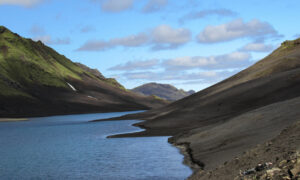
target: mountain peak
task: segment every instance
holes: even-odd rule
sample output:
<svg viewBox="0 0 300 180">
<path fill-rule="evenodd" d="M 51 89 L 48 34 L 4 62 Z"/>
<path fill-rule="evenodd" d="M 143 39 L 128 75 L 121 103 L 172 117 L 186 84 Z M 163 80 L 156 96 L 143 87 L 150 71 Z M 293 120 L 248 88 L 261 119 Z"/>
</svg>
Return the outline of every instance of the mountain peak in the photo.
<svg viewBox="0 0 300 180">
<path fill-rule="evenodd" d="M 140 93 L 146 95 L 154 95 L 167 100 L 172 101 L 178 100 L 190 95 L 194 93 L 194 91 L 189 91 L 187 92 L 181 89 L 177 89 L 177 88 L 169 84 L 161 84 L 153 82 L 152 83 L 148 83 L 137 87 L 131 90 L 134 92 Z"/>
<path fill-rule="evenodd" d="M 3 33 L 8 30 L 5 26 L 0 26 L 0 33 Z"/>
<path fill-rule="evenodd" d="M 284 41 L 282 44 L 281 42 L 281 47 L 285 49 L 290 49 L 300 45 L 300 38 L 299 38 L 295 40 L 290 40 Z"/>
</svg>

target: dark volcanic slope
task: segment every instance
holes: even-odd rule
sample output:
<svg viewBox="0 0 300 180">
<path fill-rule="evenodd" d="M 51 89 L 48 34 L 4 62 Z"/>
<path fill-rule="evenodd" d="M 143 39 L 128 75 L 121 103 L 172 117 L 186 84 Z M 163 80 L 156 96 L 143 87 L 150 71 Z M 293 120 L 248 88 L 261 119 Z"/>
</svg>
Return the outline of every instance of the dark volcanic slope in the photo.
<svg viewBox="0 0 300 180">
<path fill-rule="evenodd" d="M 298 172 L 298 177 L 299 179 L 300 165 L 300 125 L 300 119 L 298 119 L 298 122 L 293 124 L 285 129 L 278 135 L 270 141 L 258 145 L 254 148 L 249 149 L 241 155 L 222 165 L 212 172 L 200 171 L 194 174 L 190 179 L 193 180 L 208 180 L 206 179 L 215 180 L 231 180 L 235 179 L 239 180 L 241 179 L 248 180 L 252 179 L 261 180 L 271 179 L 273 180 L 292 179 L 296 179 L 296 172 Z M 267 162 L 272 162 L 271 170 L 266 170 L 245 176 L 240 176 L 240 171 L 244 171 L 256 167 L 259 163 L 262 164 Z M 292 171 L 294 177 L 290 177 L 289 169 L 291 173 Z M 275 173 L 270 173 L 274 170 Z M 267 175 L 270 178 L 266 178 Z"/>
<path fill-rule="evenodd" d="M 62 55 L 59 54 L 52 49 L 46 46 L 41 42 L 35 42 L 30 39 L 23 38 L 0 25 L 0 117 L 15 116 L 37 116 L 55 114 L 78 113 L 97 112 L 120 111 L 147 109 L 154 107 L 158 107 L 165 104 L 165 102 L 159 101 L 154 98 L 141 96 L 126 90 L 118 83 L 113 79 L 105 78 L 77 65 Z"/>
<path fill-rule="evenodd" d="M 172 101 L 178 100 L 195 93 L 194 91 L 187 91 L 187 92 L 181 89 L 177 89 L 177 88 L 171 85 L 167 84 L 152 83 L 148 83 L 137 87 L 131 90 L 134 92 L 140 93 L 146 95 L 154 95 L 167 100 Z"/>
<path fill-rule="evenodd" d="M 138 124 L 142 127 L 146 128 L 147 132 L 137 133 L 133 135 L 173 135 L 171 142 L 178 144 L 184 144 L 189 146 L 193 161 L 201 165 L 206 169 L 212 169 L 236 156 L 245 150 L 274 137 L 284 128 L 294 122 L 300 119 L 300 43 L 300 39 L 293 41 L 286 41 L 275 51 L 270 55 L 254 65 L 235 75 L 217 84 L 181 100 L 159 109 L 153 110 L 126 118 L 138 118 L 148 120 Z"/>
</svg>

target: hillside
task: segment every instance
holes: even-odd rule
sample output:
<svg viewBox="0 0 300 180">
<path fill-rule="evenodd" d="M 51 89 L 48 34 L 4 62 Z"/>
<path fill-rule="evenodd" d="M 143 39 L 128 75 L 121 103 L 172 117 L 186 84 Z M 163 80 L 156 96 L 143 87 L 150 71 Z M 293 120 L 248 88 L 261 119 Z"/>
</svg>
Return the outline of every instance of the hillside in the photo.
<svg viewBox="0 0 300 180">
<path fill-rule="evenodd" d="M 30 39 L 23 38 L 0 25 L 0 117 L 37 116 L 41 116 L 53 114 L 84 113 L 93 112 L 99 112 L 120 111 L 148 109 L 166 104 L 154 98 L 141 96 L 134 93 L 129 92 L 114 79 L 103 77 L 101 73 L 96 74 L 95 71 L 91 71 L 86 67 L 76 64 L 45 45 L 40 41 L 36 42 Z"/>
<path fill-rule="evenodd" d="M 167 100 L 170 101 L 174 101 L 178 100 L 195 93 L 194 91 L 187 91 L 187 92 L 181 89 L 177 89 L 177 88 L 171 85 L 167 84 L 152 83 L 149 83 L 142 85 L 131 90 L 134 92 L 139 93 L 150 96 L 153 95 L 154 95 Z"/>
<path fill-rule="evenodd" d="M 286 128 L 278 135 L 273 138 L 273 139 L 262 144 L 260 144 L 246 151 L 241 155 L 231 160 L 220 166 L 215 170 L 208 173 L 205 171 L 200 171 L 190 178 L 192 180 L 220 180 L 218 179 L 227 180 L 239 179 L 248 180 L 254 180 L 252 179 L 261 180 L 272 179 L 276 180 L 289 179 L 299 179 L 300 175 L 300 139 L 298 138 L 300 135 L 300 119 L 297 120 L 299 121 Z M 240 172 L 244 172 L 255 167 L 259 164 L 263 164 L 267 162 L 271 162 L 272 164 L 269 168 L 247 175 L 240 174 Z"/>
<path fill-rule="evenodd" d="M 139 136 L 172 135 L 173 137 L 169 139 L 171 143 L 186 147 L 187 161 L 192 167 L 207 170 L 213 170 L 228 161 L 259 144 L 274 138 L 286 127 L 300 120 L 300 39 L 284 42 L 278 49 L 268 56 L 252 66 L 229 78 L 219 83 L 190 96 L 159 109 L 153 110 L 140 114 L 130 115 L 116 119 L 142 119 L 147 120 L 136 125 L 146 129 L 145 132 L 117 136 L 115 137 L 134 136 Z"/>
</svg>

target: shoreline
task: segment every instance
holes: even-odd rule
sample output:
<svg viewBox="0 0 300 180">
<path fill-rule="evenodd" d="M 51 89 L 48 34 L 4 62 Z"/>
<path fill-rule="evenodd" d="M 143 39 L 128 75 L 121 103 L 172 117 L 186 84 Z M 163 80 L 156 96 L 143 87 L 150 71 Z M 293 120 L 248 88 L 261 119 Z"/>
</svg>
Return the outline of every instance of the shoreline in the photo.
<svg viewBox="0 0 300 180">
<path fill-rule="evenodd" d="M 200 170 L 204 169 L 205 164 L 193 158 L 193 153 L 189 143 L 188 142 L 180 143 L 176 143 L 175 137 L 173 136 L 168 135 L 164 135 L 151 131 L 151 129 L 139 124 L 140 123 L 146 121 L 144 120 L 138 120 L 136 121 L 141 121 L 130 125 L 139 128 L 144 131 L 140 131 L 131 133 L 127 133 L 111 135 L 110 135 L 105 138 L 116 138 L 145 137 L 164 136 L 169 136 L 168 140 L 167 144 L 168 143 L 180 151 L 178 152 L 183 155 L 183 159 L 182 164 L 183 164 L 189 167 L 192 171 L 192 173 L 188 178 L 192 177 L 192 176 Z M 99 120 L 89 121 L 92 122 L 113 121 L 118 121 L 117 119 L 111 118 L 112 119 Z"/>
<path fill-rule="evenodd" d="M 206 165 L 201 162 L 196 161 L 193 157 L 192 151 L 190 147 L 189 143 L 178 143 L 180 144 L 169 142 L 170 138 L 169 137 L 168 143 L 169 143 L 178 149 L 179 149 L 180 153 L 184 156 L 183 164 L 184 164 L 192 169 L 193 173 L 197 172 L 199 170 L 203 170 L 203 169 L 205 166 Z"/>
<path fill-rule="evenodd" d="M 203 163 L 199 164 L 193 159 L 193 154 L 192 156 L 191 150 L 188 143 L 184 143 L 180 144 L 172 143 L 168 141 L 168 143 L 169 143 L 176 148 L 179 149 L 180 154 L 182 154 L 184 158 L 182 163 L 187 166 L 192 170 L 192 174 L 187 178 L 189 179 L 191 177 L 200 170 L 203 170 L 204 166 L 204 164 Z"/>
<path fill-rule="evenodd" d="M 65 113 L 48 113 L 50 114 L 45 113 L 28 115 L 16 115 L 10 116 L 10 115 L 2 117 L 0 117 L 0 122 L 4 122 L 19 121 L 27 121 L 31 118 L 39 118 L 55 116 L 74 115 L 82 115 L 89 114 L 106 113 L 111 113 L 126 112 L 133 112 L 133 114 L 138 113 L 140 113 L 137 111 L 148 111 L 146 110 L 132 110 L 130 111 L 99 111 L 83 112 Z M 96 120 L 92 120 L 88 122 L 98 121 Z M 132 113 L 128 113 L 130 114 Z"/>
<path fill-rule="evenodd" d="M 86 114 L 103 113 L 107 113 L 122 112 L 126 112 L 143 111 L 147 111 L 151 109 L 132 109 L 130 110 L 114 110 L 110 111 L 106 110 L 84 110 L 72 112 L 50 112 L 32 113 L 26 113 L 8 114 L 1 114 L 0 112 L 0 118 L 32 118 L 45 117 L 52 116 L 69 115 L 75 115 Z M 139 112 L 135 113 L 133 114 L 138 114 Z M 98 120 L 94 120 L 92 121 L 96 121 Z"/>
<path fill-rule="evenodd" d="M 0 118 L 0 122 L 15 122 L 24 121 L 28 121 L 28 118 Z"/>
</svg>

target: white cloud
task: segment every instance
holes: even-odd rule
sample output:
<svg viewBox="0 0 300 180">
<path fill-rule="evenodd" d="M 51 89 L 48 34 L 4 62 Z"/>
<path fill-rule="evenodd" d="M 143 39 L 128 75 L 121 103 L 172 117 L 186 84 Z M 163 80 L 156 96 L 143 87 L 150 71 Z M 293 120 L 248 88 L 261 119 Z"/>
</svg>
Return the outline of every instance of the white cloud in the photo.
<svg viewBox="0 0 300 180">
<path fill-rule="evenodd" d="M 249 53 L 239 52 L 235 52 L 231 53 L 217 56 L 202 57 L 200 56 L 188 57 L 183 57 L 171 59 L 164 62 L 164 66 L 168 69 L 172 70 L 193 69 L 200 69 L 204 70 L 211 69 L 217 69 L 236 68 L 243 67 L 250 64 L 250 60 L 251 56 Z"/>
<path fill-rule="evenodd" d="M 156 81 L 175 81 L 178 83 L 182 83 L 187 82 L 190 84 L 201 81 L 201 83 L 215 83 L 229 76 L 234 74 L 238 71 L 252 64 L 251 57 L 250 53 L 240 52 L 234 52 L 230 53 L 216 56 L 202 57 L 198 56 L 190 57 L 182 57 L 166 60 L 162 60 L 152 59 L 144 61 L 130 61 L 126 63 L 115 66 L 107 70 L 114 71 L 124 71 L 122 73 L 115 75 L 124 79 L 125 80 L 133 80 Z"/>
<path fill-rule="evenodd" d="M 192 72 L 188 72 L 184 71 L 180 72 L 165 71 L 155 72 L 151 71 L 135 72 L 127 72 L 120 74 L 119 74 L 115 76 L 121 77 L 128 80 L 140 80 L 152 82 L 154 81 L 156 82 L 160 82 L 162 81 L 170 83 L 172 81 L 176 82 L 177 83 L 194 84 L 196 82 L 200 84 L 203 83 L 215 83 L 235 73 L 235 71 L 229 71 L 226 70 L 222 71 L 212 71 Z"/>
<path fill-rule="evenodd" d="M 70 38 L 58 38 L 51 40 L 49 44 L 58 45 L 66 45 L 71 43 L 71 42 Z"/>
<path fill-rule="evenodd" d="M 105 0 L 104 1 L 103 0 L 101 4 L 101 8 L 103 11 L 112 12 L 119 12 L 129 9 L 133 6 L 134 2 L 134 0 Z"/>
<path fill-rule="evenodd" d="M 127 63 L 114 66 L 107 70 L 129 71 L 131 72 L 135 70 L 151 70 L 155 67 L 157 69 L 164 69 L 171 72 L 177 72 L 189 70 L 199 70 L 203 71 L 212 70 L 221 70 L 241 68 L 248 66 L 253 63 L 251 60 L 251 56 L 249 53 L 236 51 L 238 52 L 234 52 L 226 54 L 214 56 L 205 57 L 197 56 L 191 56 L 181 57 L 170 59 L 164 60 L 152 59 L 141 61 L 128 61 Z"/>
<path fill-rule="evenodd" d="M 43 35 L 41 36 L 37 36 L 32 39 L 35 41 L 41 41 L 46 44 L 50 44 L 49 43 L 51 40 L 51 36 L 47 35 Z"/>
<path fill-rule="evenodd" d="M 149 42 L 147 34 L 141 33 L 140 34 L 127 36 L 127 37 L 118 38 L 114 38 L 108 41 L 98 40 L 92 40 L 88 41 L 78 49 L 76 50 L 79 51 L 103 51 L 109 49 L 114 48 L 118 46 L 127 47 L 135 47 L 144 45 Z"/>
<path fill-rule="evenodd" d="M 58 38 L 54 39 L 49 35 L 46 32 L 43 27 L 42 27 L 38 25 L 33 25 L 30 30 L 30 33 L 34 35 L 33 40 L 36 41 L 41 41 L 46 44 L 51 45 L 63 45 L 70 44 L 70 38 Z"/>
<path fill-rule="evenodd" d="M 191 20 L 204 18 L 209 16 L 226 17 L 232 17 L 237 15 L 237 13 L 232 11 L 228 9 L 207 9 L 209 10 L 204 10 L 196 12 L 192 12 L 182 17 L 179 21 L 180 23 L 184 23 L 186 21 Z"/>
<path fill-rule="evenodd" d="M 273 50 L 275 48 L 271 45 L 267 45 L 263 43 L 248 43 L 250 44 L 246 44 L 243 48 L 242 46 L 241 51 L 256 52 L 269 52 Z"/>
<path fill-rule="evenodd" d="M 248 22 L 243 22 L 243 20 L 241 19 L 237 19 L 228 23 L 215 26 L 208 26 L 199 34 L 197 38 L 200 43 L 215 43 L 229 41 L 240 38 L 251 38 L 258 39 L 270 37 L 279 37 L 278 33 L 277 32 L 269 23 L 260 21 L 255 19 Z"/>
<path fill-rule="evenodd" d="M 205 57 L 196 56 L 190 57 L 188 56 L 165 60 L 161 60 L 153 59 L 142 61 L 130 61 L 124 64 L 120 64 L 107 70 L 114 71 L 123 71 L 123 73 L 118 74 L 114 75 L 120 77 L 126 80 L 132 80 L 155 81 L 173 81 L 177 83 L 185 83 L 192 84 L 196 82 L 207 83 L 215 83 L 229 76 L 234 74 L 242 69 L 247 67 L 253 63 L 251 60 L 251 56 L 249 53 L 236 51 L 231 53 L 221 55 Z"/>
<path fill-rule="evenodd" d="M 33 25 L 30 30 L 30 33 L 34 35 L 41 35 L 45 34 L 45 31 L 43 27 L 37 25 Z"/>
<path fill-rule="evenodd" d="M 167 25 L 161 25 L 148 32 L 144 32 L 124 37 L 116 38 L 111 39 L 107 41 L 99 40 L 92 40 L 88 41 L 80 47 L 77 51 L 102 51 L 120 46 L 123 47 L 138 47 L 148 45 L 152 47 L 152 51 L 153 50 L 174 49 L 190 41 L 191 37 L 191 34 L 189 30 L 181 28 L 176 29 L 171 27 Z"/>
<path fill-rule="evenodd" d="M 89 40 L 91 41 L 87 41 L 84 45 L 77 49 L 77 51 L 103 51 L 108 49 L 111 48 L 111 44 L 105 41 L 97 40 Z"/>
<path fill-rule="evenodd" d="M 110 40 L 110 44 L 114 45 L 115 46 L 133 47 L 140 46 L 146 44 L 148 41 L 149 40 L 147 35 L 144 33 L 139 33 L 141 34 L 126 36 L 128 37 L 119 38 L 115 38 Z"/>
<path fill-rule="evenodd" d="M 125 64 L 122 64 L 109 68 L 109 70 L 126 71 L 136 70 L 145 69 L 151 69 L 155 67 L 155 66 L 159 64 L 159 60 L 155 59 L 150 59 L 152 60 L 136 61 L 130 61 Z"/>
<path fill-rule="evenodd" d="M 46 44 L 51 45 L 63 45 L 70 44 L 70 42 L 71 42 L 69 38 L 63 38 L 51 39 L 53 38 L 49 35 L 45 35 L 41 36 L 37 36 L 32 39 L 36 41 L 41 41 Z"/>
<path fill-rule="evenodd" d="M 44 0 L 0 0 L 0 5 L 17 5 L 27 7 L 31 7 L 38 4 L 42 2 Z"/>
<path fill-rule="evenodd" d="M 80 29 L 81 34 L 82 33 L 86 33 L 90 32 L 95 31 L 95 28 L 92 26 L 84 26 L 84 27 Z"/>
<path fill-rule="evenodd" d="M 165 62 L 165 65 L 169 67 L 176 68 L 176 67 L 185 68 L 191 68 L 200 67 L 209 66 L 217 64 L 216 59 L 213 57 L 201 57 L 195 56 L 197 57 L 191 57 L 187 56 L 185 57 L 181 57 L 169 60 Z"/>
<path fill-rule="evenodd" d="M 191 37 L 191 34 L 189 30 L 187 29 L 181 28 L 175 29 L 167 25 L 160 25 L 153 30 L 152 33 L 153 42 L 155 43 L 154 49 L 165 48 L 175 48 L 190 41 Z"/>
<path fill-rule="evenodd" d="M 168 0 L 149 0 L 145 7 L 143 8 L 143 12 L 145 13 L 149 13 L 158 11 L 164 7 L 168 4 Z"/>
</svg>

